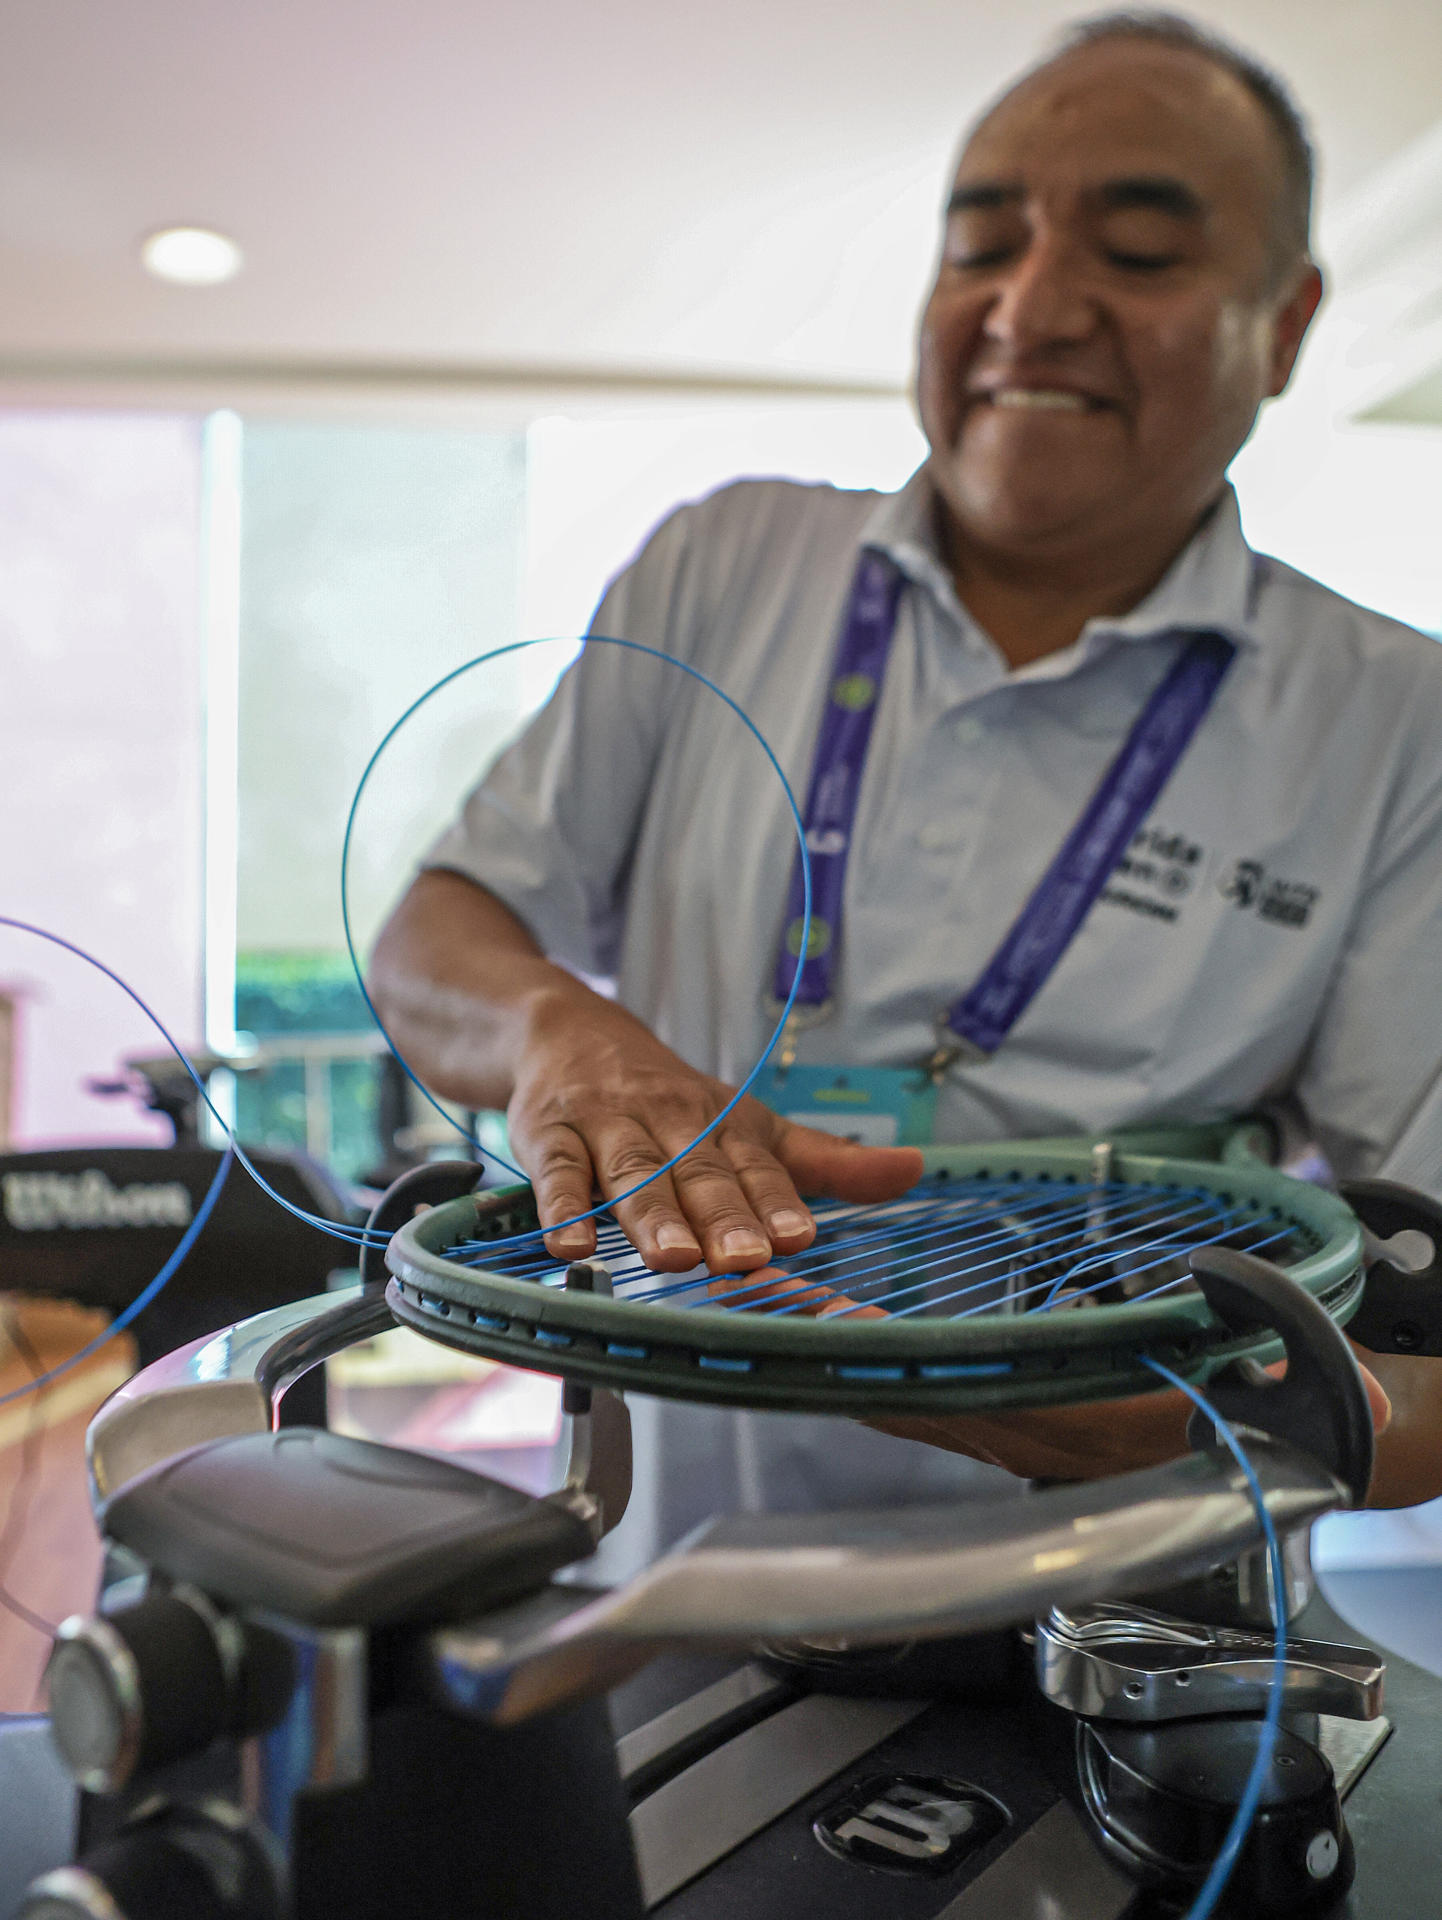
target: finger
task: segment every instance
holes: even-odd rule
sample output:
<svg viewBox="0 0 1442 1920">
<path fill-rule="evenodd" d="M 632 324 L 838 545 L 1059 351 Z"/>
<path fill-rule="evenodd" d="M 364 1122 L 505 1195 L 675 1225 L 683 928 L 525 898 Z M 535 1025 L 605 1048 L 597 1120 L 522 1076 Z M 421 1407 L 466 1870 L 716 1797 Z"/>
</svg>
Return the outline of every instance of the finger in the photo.
<svg viewBox="0 0 1442 1920">
<path fill-rule="evenodd" d="M 769 1149 L 747 1132 L 726 1130 L 719 1136 L 720 1147 L 733 1170 L 750 1207 L 767 1232 L 773 1251 L 784 1255 L 798 1252 L 812 1242 L 817 1227 L 813 1216 L 801 1198 L 787 1170 Z"/>
<path fill-rule="evenodd" d="M 1188 1452 L 1186 1429 L 1192 1403 L 1180 1392 L 1169 1390 L 1146 1395 L 1059 1407 L 934 1417 L 934 1434 L 916 1436 L 977 1457 L 989 1457 L 1015 1474 L 1034 1478 L 1089 1479 L 1165 1462 Z"/>
<path fill-rule="evenodd" d="M 714 1273 L 726 1274 L 749 1271 L 764 1265 L 772 1257 L 773 1245 L 766 1223 L 753 1208 L 732 1159 L 713 1135 L 693 1144 L 695 1133 L 690 1116 L 681 1116 L 655 1131 L 669 1154 L 682 1154 L 672 1173 L 679 1204 L 702 1245 L 706 1262 Z M 790 1239 L 793 1247 L 809 1238 L 809 1217 L 793 1229 Z M 757 1156 L 767 1157 L 764 1147 L 756 1147 Z"/>
<path fill-rule="evenodd" d="M 750 1310 L 770 1311 L 779 1306 L 802 1306 L 811 1300 L 820 1305 L 833 1296 L 826 1287 L 799 1281 L 778 1266 L 769 1265 L 740 1275 L 727 1275 L 713 1278 L 708 1285 L 708 1294 L 728 1306 Z"/>
<path fill-rule="evenodd" d="M 922 1178 L 924 1162 L 919 1149 L 912 1147 L 867 1147 L 812 1128 L 782 1121 L 776 1151 L 800 1193 L 864 1203 L 890 1200 L 904 1194 Z"/>
<path fill-rule="evenodd" d="M 860 1424 L 902 1439 L 913 1440 L 949 1451 L 961 1453 L 995 1467 L 1004 1464 L 984 1446 L 981 1434 L 973 1431 L 963 1417 L 923 1416 L 867 1416 Z"/>
<path fill-rule="evenodd" d="M 1366 1394 L 1375 1432 L 1379 1434 L 1385 1431 L 1391 1423 L 1392 1411 L 1391 1401 L 1381 1383 L 1369 1369 L 1359 1361 L 1359 1369 Z M 1284 1377 L 1288 1364 L 1284 1359 L 1268 1365 L 1265 1370 L 1276 1377 Z"/>
<path fill-rule="evenodd" d="M 711 1282 L 707 1291 L 714 1296 L 724 1296 L 727 1305 L 773 1312 L 779 1307 L 802 1311 L 810 1317 L 826 1317 L 840 1312 L 856 1318 L 888 1318 L 884 1309 L 858 1303 L 825 1283 L 791 1275 L 786 1269 L 772 1264 L 739 1277 L 726 1275 Z"/>
<path fill-rule="evenodd" d="M 540 1224 L 547 1229 L 544 1241 L 549 1252 L 558 1259 L 571 1260 L 587 1257 L 596 1247 L 595 1221 L 575 1218 L 591 1210 L 595 1177 L 592 1163 L 583 1138 L 568 1126 L 551 1126 L 542 1130 L 533 1138 L 517 1137 L 516 1154 L 531 1177 Z"/>
<path fill-rule="evenodd" d="M 613 1208 L 617 1219 L 647 1265 L 658 1272 L 679 1272 L 698 1265 L 703 1259 L 702 1245 L 687 1216 L 672 1173 L 652 1178 L 670 1157 L 641 1123 L 626 1116 L 607 1120 L 593 1135 L 592 1149 L 600 1190 L 609 1201 L 646 1181 L 646 1185 Z"/>
</svg>

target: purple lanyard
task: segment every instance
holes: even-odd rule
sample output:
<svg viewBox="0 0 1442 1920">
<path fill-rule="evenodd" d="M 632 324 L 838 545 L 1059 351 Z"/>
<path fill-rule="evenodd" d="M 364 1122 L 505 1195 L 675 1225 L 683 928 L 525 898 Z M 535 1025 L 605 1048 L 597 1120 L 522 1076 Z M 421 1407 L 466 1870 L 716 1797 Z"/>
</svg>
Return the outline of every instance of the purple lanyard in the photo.
<svg viewBox="0 0 1442 1920">
<path fill-rule="evenodd" d="M 1056 965 L 1190 742 L 1235 655 L 1234 642 L 1218 632 L 1197 632 L 1169 668 L 1059 850 L 975 984 L 938 1019 L 938 1049 L 927 1064 L 937 1074 L 957 1058 L 982 1059 L 995 1052 Z M 793 866 L 784 934 L 775 972 L 774 997 L 783 1002 L 800 965 L 801 980 L 792 1016 L 798 1025 L 814 1024 L 830 1011 L 838 962 L 847 863 L 871 732 L 905 579 L 888 558 L 868 548 L 861 555 L 838 648 L 811 775 L 804 820 L 812 871 L 812 920 L 808 954 L 799 956 L 804 890 L 799 857 Z"/>
</svg>

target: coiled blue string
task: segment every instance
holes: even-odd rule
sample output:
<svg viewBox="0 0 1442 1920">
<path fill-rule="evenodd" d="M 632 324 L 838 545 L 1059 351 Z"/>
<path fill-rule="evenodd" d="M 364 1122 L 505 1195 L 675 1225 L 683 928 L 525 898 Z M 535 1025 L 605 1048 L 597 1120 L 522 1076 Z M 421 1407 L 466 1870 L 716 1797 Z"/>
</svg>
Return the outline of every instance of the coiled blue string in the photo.
<svg viewBox="0 0 1442 1920">
<path fill-rule="evenodd" d="M 349 908 L 349 862 L 358 809 L 375 767 L 397 734 L 437 693 L 478 667 L 534 646 L 559 644 L 553 639 L 530 639 L 510 643 L 476 657 L 447 673 L 417 698 L 389 728 L 370 757 L 353 796 L 346 823 L 341 860 L 341 914 L 347 950 L 359 989 L 378 1031 L 409 1081 L 450 1127 L 473 1148 L 524 1180 L 528 1176 L 493 1150 L 485 1149 L 430 1093 L 402 1055 L 369 995 L 354 941 Z M 798 951 L 808 952 L 812 912 L 812 875 L 803 822 L 794 792 L 771 746 L 742 706 L 698 668 L 662 650 L 622 637 L 593 634 L 586 636 L 582 650 L 596 644 L 619 647 L 678 668 L 718 697 L 741 721 L 760 746 L 783 789 L 795 833 L 803 874 L 803 911 Z M 502 1237 L 488 1243 L 493 1248 L 528 1242 L 606 1213 L 666 1174 L 727 1119 L 765 1068 L 784 1031 L 800 987 L 802 970 L 798 968 L 777 1020 L 761 1054 L 730 1100 L 687 1146 L 633 1186 L 587 1210 L 543 1229 Z"/>
<path fill-rule="evenodd" d="M 1287 1599 L 1285 1570 L 1281 1549 L 1257 1474 L 1231 1426 L 1200 1391 L 1158 1361 L 1144 1354 L 1136 1356 L 1150 1369 L 1188 1397 L 1209 1420 L 1245 1475 L 1267 1547 L 1275 1621 L 1275 1647 L 1271 1683 L 1256 1754 L 1240 1801 L 1223 1843 L 1184 1920 L 1209 1920 L 1233 1870 L 1252 1825 L 1276 1744 L 1282 1708 L 1287 1646 Z"/>
</svg>

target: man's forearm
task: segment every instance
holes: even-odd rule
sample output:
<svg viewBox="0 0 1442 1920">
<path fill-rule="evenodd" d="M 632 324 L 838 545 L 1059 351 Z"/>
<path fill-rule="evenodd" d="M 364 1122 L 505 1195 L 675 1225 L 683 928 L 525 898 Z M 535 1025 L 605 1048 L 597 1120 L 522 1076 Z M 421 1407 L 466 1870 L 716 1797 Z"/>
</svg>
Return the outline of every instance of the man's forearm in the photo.
<svg viewBox="0 0 1442 1920">
<path fill-rule="evenodd" d="M 1396 1354 L 1375 1354 L 1358 1348 L 1358 1357 L 1378 1378 L 1391 1401 L 1393 1417 L 1387 1429 L 1378 1436 L 1376 1465 L 1368 1501 L 1370 1507 L 1394 1507 L 1415 1505 L 1442 1496 L 1442 1359 Z"/>
<path fill-rule="evenodd" d="M 368 984 L 376 1006 L 399 1049 L 424 1082 L 438 1094 L 473 1108 L 504 1108 L 509 1100 L 527 1032 L 547 1000 L 587 997 L 589 990 L 576 978 L 547 959 L 524 924 L 494 895 L 459 874 L 434 870 L 419 876 L 382 930 L 369 967 Z"/>
</svg>

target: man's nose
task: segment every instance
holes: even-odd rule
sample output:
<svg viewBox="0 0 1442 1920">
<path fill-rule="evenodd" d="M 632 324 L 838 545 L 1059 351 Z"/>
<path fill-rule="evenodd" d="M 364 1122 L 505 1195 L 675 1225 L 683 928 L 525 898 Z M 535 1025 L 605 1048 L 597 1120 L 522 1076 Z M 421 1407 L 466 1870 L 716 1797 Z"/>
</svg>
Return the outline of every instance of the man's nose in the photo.
<svg viewBox="0 0 1442 1920">
<path fill-rule="evenodd" d="M 1036 234 L 1003 276 L 985 318 L 985 332 L 990 339 L 1015 351 L 1085 339 L 1096 323 L 1095 302 L 1086 280 L 1085 264 L 1062 239 Z"/>
</svg>

